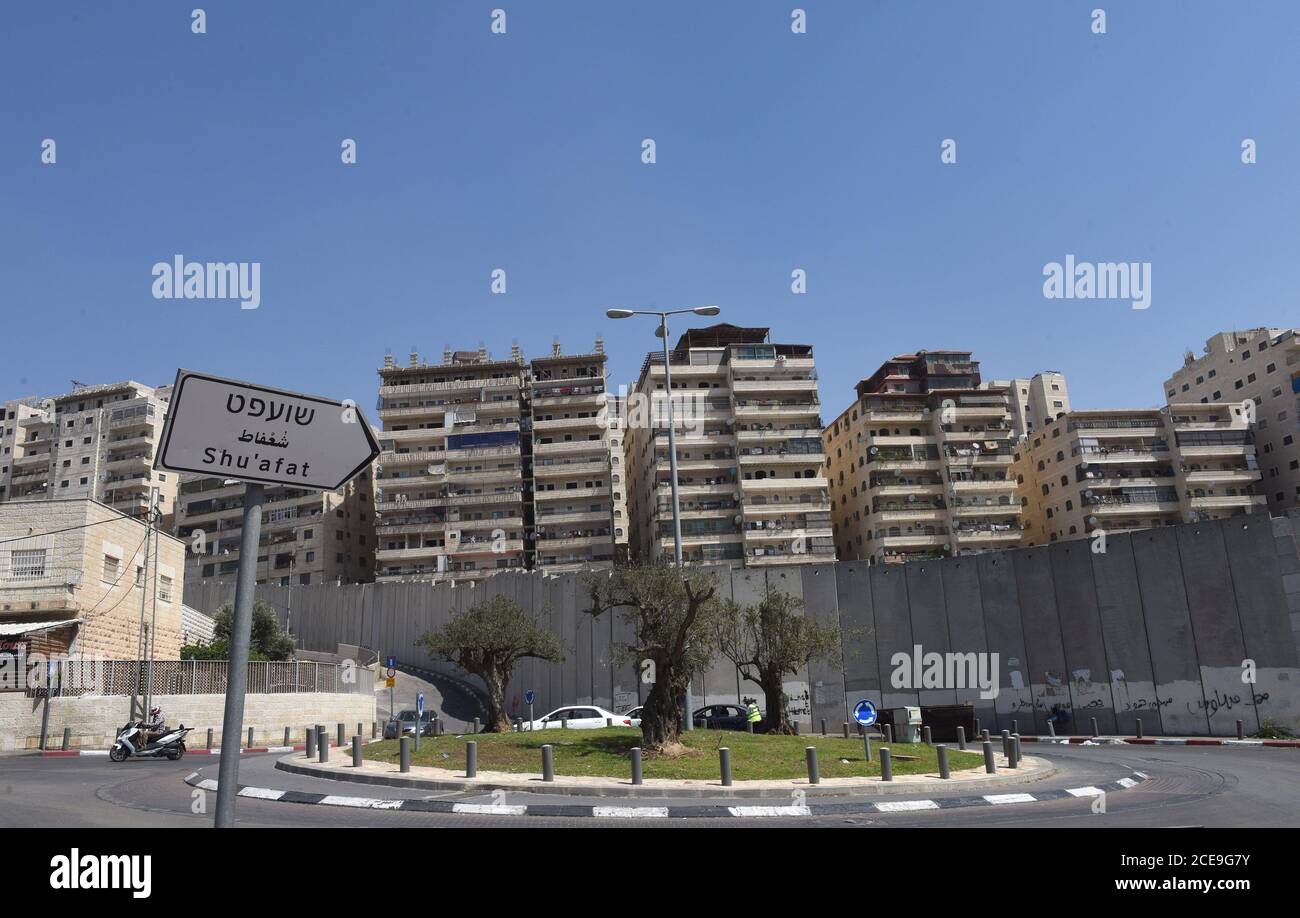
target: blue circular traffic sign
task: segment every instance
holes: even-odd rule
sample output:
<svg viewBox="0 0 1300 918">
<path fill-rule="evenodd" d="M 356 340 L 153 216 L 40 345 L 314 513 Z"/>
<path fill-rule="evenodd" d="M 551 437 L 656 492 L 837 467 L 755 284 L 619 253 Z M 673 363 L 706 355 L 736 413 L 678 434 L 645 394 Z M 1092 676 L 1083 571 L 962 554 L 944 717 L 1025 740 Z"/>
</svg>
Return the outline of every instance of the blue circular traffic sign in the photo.
<svg viewBox="0 0 1300 918">
<path fill-rule="evenodd" d="M 526 704 L 532 705 L 535 700 L 535 695 L 534 691 L 530 689 L 526 691 L 524 696 Z"/>
<path fill-rule="evenodd" d="M 868 700 L 859 700 L 853 711 L 856 722 L 863 726 L 870 726 L 876 723 L 877 717 L 877 712 L 875 706 Z"/>
</svg>

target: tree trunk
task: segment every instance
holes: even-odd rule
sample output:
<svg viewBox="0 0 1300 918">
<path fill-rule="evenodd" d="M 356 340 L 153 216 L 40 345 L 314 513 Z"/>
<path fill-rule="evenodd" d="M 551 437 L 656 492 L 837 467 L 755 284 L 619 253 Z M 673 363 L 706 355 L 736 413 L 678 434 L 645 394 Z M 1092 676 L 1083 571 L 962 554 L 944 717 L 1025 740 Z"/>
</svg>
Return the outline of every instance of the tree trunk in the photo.
<svg viewBox="0 0 1300 918">
<path fill-rule="evenodd" d="M 661 752 L 679 742 L 681 723 L 680 697 L 685 691 L 684 681 L 679 691 L 673 687 L 675 681 L 671 672 L 664 672 L 669 668 L 658 662 L 656 668 L 656 680 L 644 704 L 641 719 L 641 727 L 643 735 L 642 750 L 648 754 Z"/>
<path fill-rule="evenodd" d="M 764 690 L 766 708 L 765 719 L 766 733 L 786 735 L 794 733 L 787 712 L 787 697 L 784 692 L 781 674 L 775 676 L 765 675 L 761 683 Z"/>
<path fill-rule="evenodd" d="M 506 678 L 503 674 L 494 670 L 490 670 L 481 674 L 486 686 L 488 697 L 488 711 L 487 722 L 484 728 L 485 732 L 512 732 L 512 726 L 507 711 L 504 697 Z"/>
</svg>

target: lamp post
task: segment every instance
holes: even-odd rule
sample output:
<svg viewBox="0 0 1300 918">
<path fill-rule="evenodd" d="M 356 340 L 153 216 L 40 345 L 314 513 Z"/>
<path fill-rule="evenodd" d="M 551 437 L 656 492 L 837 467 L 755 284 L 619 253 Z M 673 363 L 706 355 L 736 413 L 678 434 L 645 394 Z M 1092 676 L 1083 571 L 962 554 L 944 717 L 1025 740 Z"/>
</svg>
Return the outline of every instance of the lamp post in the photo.
<svg viewBox="0 0 1300 918">
<path fill-rule="evenodd" d="M 705 316 L 716 316 L 721 312 L 718 306 L 702 306 L 692 308 L 664 311 L 649 310 L 607 309 L 606 316 L 612 319 L 623 319 L 638 315 L 658 316 L 659 324 L 656 334 L 662 339 L 665 373 L 666 405 L 666 417 L 668 429 L 671 497 L 674 532 L 674 557 L 676 566 L 680 568 L 683 564 L 680 509 L 678 491 L 678 473 L 672 400 L 671 362 L 670 357 L 668 319 L 669 315 L 690 314 Z M 692 710 L 693 706 L 691 688 L 688 681 L 685 700 L 684 721 L 686 730 L 693 730 Z"/>
</svg>

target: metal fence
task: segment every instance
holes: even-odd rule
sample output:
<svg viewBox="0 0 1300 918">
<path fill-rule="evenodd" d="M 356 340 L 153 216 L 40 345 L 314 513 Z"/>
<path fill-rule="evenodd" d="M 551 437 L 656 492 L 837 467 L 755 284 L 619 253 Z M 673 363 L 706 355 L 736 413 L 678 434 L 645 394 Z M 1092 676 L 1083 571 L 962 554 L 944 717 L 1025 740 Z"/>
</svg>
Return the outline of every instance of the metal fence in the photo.
<svg viewBox="0 0 1300 918">
<path fill-rule="evenodd" d="M 225 694 L 228 686 L 229 661 L 163 660 L 144 662 L 132 660 L 66 660 L 50 662 L 49 692 L 57 696 L 103 695 L 127 695 L 151 688 L 152 695 L 203 694 Z M 373 672 L 360 666 L 308 661 L 267 662 L 248 663 L 247 694 L 320 693 L 353 693 L 373 691 Z M 39 683 L 27 686 L 26 693 L 30 696 L 46 695 L 45 678 L 38 678 Z"/>
</svg>

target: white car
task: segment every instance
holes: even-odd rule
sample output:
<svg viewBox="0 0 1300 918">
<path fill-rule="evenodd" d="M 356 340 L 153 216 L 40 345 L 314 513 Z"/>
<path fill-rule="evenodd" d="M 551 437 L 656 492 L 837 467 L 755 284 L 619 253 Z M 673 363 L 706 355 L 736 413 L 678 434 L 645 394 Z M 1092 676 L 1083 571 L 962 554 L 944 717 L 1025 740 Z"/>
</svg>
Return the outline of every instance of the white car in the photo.
<svg viewBox="0 0 1300 918">
<path fill-rule="evenodd" d="M 536 730 L 553 728 L 560 729 L 567 720 L 567 729 L 590 729 L 603 728 L 608 725 L 628 727 L 632 726 L 631 719 L 599 707 L 588 705 L 576 705 L 559 708 L 536 720 L 524 724 L 524 730 Z"/>
<path fill-rule="evenodd" d="M 641 728 L 641 717 L 644 705 L 638 705 L 621 715 L 630 721 L 630 726 L 637 728 Z"/>
</svg>

